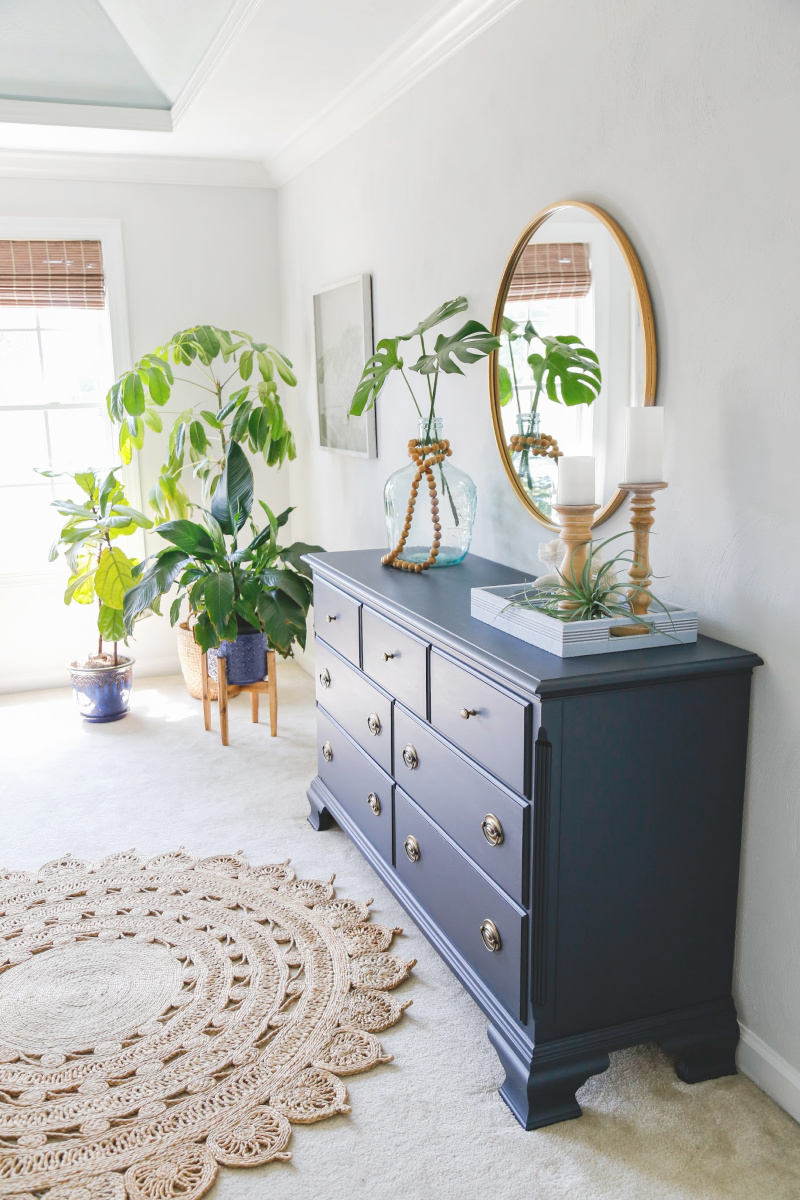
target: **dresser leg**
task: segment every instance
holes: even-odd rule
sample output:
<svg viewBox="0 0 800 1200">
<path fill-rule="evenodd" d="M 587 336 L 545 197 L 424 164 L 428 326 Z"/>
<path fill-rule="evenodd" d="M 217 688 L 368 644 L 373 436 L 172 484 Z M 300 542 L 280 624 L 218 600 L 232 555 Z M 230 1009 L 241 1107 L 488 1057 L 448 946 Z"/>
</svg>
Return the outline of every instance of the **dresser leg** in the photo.
<svg viewBox="0 0 800 1200">
<path fill-rule="evenodd" d="M 314 789 L 313 782 L 307 794 L 310 810 L 307 819 L 310 825 L 317 831 L 323 831 L 331 827 L 334 823 L 334 819 L 327 808 L 323 799 L 317 795 Z"/>
<path fill-rule="evenodd" d="M 531 1130 L 581 1116 L 581 1109 L 574 1095 L 590 1076 L 601 1073 L 607 1069 L 610 1061 L 608 1054 L 595 1052 L 580 1057 L 546 1058 L 534 1050 L 531 1056 L 521 1056 L 494 1027 L 490 1025 L 488 1035 L 506 1071 L 506 1078 L 499 1092 L 521 1125 L 527 1130 Z"/>
<path fill-rule="evenodd" d="M 739 1028 L 734 1012 L 716 1018 L 711 1022 L 706 1022 L 689 1032 L 683 1031 L 661 1041 L 662 1049 L 675 1060 L 675 1070 L 681 1080 L 690 1084 L 736 1074 L 735 1052 L 739 1039 Z"/>
</svg>

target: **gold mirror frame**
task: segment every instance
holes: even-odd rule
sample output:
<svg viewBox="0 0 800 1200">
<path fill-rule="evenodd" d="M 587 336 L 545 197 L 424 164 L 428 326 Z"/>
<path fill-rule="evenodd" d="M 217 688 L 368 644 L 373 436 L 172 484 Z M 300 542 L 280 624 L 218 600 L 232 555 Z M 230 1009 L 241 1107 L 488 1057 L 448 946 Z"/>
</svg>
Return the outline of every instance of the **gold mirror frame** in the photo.
<svg viewBox="0 0 800 1200">
<path fill-rule="evenodd" d="M 644 406 L 655 405 L 657 369 L 656 337 L 651 300 L 640 261 L 628 237 L 617 223 L 605 210 L 591 203 L 574 200 L 566 200 L 552 204 L 540 211 L 523 232 L 515 245 L 504 271 L 496 300 L 491 327 L 494 336 L 500 336 L 504 309 L 510 284 L 524 249 L 540 227 L 554 212 L 566 208 L 578 208 L 595 216 L 611 233 L 626 262 L 636 294 L 644 345 Z M 489 372 L 493 427 L 504 467 L 518 497 L 527 510 L 543 525 L 550 530 L 559 531 L 559 525 L 546 517 L 527 495 L 512 467 L 507 450 L 499 400 L 498 351 L 494 350 L 490 357 Z M 619 487 L 613 496 L 595 515 L 593 527 L 605 522 L 618 508 L 628 493 Z"/>
</svg>

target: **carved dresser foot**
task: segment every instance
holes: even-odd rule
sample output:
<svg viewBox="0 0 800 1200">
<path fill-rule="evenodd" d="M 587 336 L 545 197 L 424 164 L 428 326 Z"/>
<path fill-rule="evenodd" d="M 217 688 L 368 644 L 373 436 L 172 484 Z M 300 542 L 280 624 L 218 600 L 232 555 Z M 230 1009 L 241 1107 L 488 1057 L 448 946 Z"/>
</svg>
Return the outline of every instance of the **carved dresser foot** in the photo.
<svg viewBox="0 0 800 1200">
<path fill-rule="evenodd" d="M 690 1084 L 736 1074 L 735 1052 L 739 1039 L 739 1027 L 734 1013 L 722 1015 L 687 1032 L 682 1031 L 660 1041 L 663 1050 L 675 1060 L 675 1070 L 680 1079 Z"/>
<path fill-rule="evenodd" d="M 331 827 L 334 823 L 334 819 L 327 808 L 323 799 L 316 794 L 313 783 L 307 794 L 310 810 L 307 819 L 310 825 L 317 831 L 322 831 Z"/>
<path fill-rule="evenodd" d="M 494 1027 L 490 1026 L 488 1032 L 489 1039 L 496 1050 L 506 1072 L 506 1079 L 500 1089 L 500 1094 L 527 1131 L 581 1116 L 582 1111 L 575 1094 L 590 1076 L 604 1072 L 610 1066 L 608 1053 L 592 1053 L 580 1056 L 568 1055 L 561 1057 L 548 1054 L 545 1047 L 529 1056 L 522 1057 Z"/>
</svg>

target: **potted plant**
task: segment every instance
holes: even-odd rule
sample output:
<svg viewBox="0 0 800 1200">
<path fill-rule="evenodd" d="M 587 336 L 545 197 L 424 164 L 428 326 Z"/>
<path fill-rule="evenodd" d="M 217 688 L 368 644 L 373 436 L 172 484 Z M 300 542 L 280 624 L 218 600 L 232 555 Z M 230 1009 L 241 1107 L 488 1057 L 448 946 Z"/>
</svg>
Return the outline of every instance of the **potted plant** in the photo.
<svg viewBox="0 0 800 1200">
<path fill-rule="evenodd" d="M 322 548 L 299 543 L 281 547 L 277 532 L 286 523 L 292 508 L 275 517 L 264 501 L 260 502 L 269 522 L 260 532 L 251 518 L 253 503 L 253 473 L 242 448 L 234 441 L 228 444 L 225 462 L 208 511 L 204 511 L 202 522 L 184 518 L 173 519 L 156 527 L 156 532 L 169 544 L 145 562 L 125 595 L 124 612 L 126 629 L 174 586 L 178 587 L 169 612 L 172 625 L 178 620 L 183 599 L 188 598 L 190 609 L 196 615 L 195 638 L 202 652 L 216 650 L 227 659 L 229 683 L 243 685 L 263 679 L 266 673 L 266 653 L 268 646 L 286 658 L 295 642 L 305 646 L 306 618 L 313 594 L 310 572 L 301 556 Z M 249 521 L 251 536 L 247 544 L 239 548 L 239 533 Z"/>
<path fill-rule="evenodd" d="M 399 371 L 409 391 L 418 416 L 418 433 L 407 444 L 412 463 L 393 474 L 386 483 L 384 497 L 390 553 L 383 558 L 383 564 L 416 571 L 459 563 L 468 552 L 477 503 L 475 484 L 466 473 L 446 462 L 451 453 L 449 443 L 442 435 L 442 420 L 435 412 L 440 374 L 464 374 L 458 363 L 473 364 L 501 345 L 485 326 L 471 319 L 451 334 L 439 333 L 431 353 L 426 347 L 425 335 L 435 327 L 467 309 L 467 298 L 459 297 L 440 306 L 409 333 L 379 341 L 375 354 L 368 359 L 350 406 L 350 415 L 359 415 L 374 406 L 392 372 Z M 424 380 L 421 406 L 406 370 L 400 344 L 419 338 L 420 355 L 407 369 Z M 417 494 L 423 480 L 429 494 L 430 512 L 416 508 Z"/>
<path fill-rule="evenodd" d="M 230 332 L 211 325 L 200 325 L 176 333 L 166 344 L 143 356 L 111 386 L 106 398 L 109 415 L 118 428 L 120 456 L 129 463 L 134 448 L 142 448 L 146 426 L 157 433 L 163 429 L 162 415 L 176 382 L 189 384 L 204 393 L 197 403 L 174 414 L 167 457 L 149 494 L 149 503 L 160 518 L 186 516 L 193 506 L 182 482 L 187 455 L 194 474 L 202 483 L 204 505 L 211 499 L 223 468 L 229 443 L 244 445 L 272 466 L 295 458 L 294 438 L 284 416 L 277 380 L 292 388 L 297 384 L 291 362 L 275 347 L 240 331 Z"/>
<path fill-rule="evenodd" d="M 82 500 L 54 500 L 53 505 L 66 520 L 50 551 L 50 562 L 62 553 L 71 571 L 64 597 L 65 603 L 97 604 L 98 643 L 96 652 L 71 663 L 69 667 L 73 691 L 84 719 L 97 723 L 119 720 L 128 712 L 134 658 L 119 654 L 119 641 L 127 642 L 123 608 L 125 592 L 132 585 L 138 562 L 113 543 L 140 528 L 149 528 L 153 521 L 131 508 L 114 470 L 107 473 L 88 470 L 74 474 L 45 471 L 39 472 L 51 478 L 66 474 L 85 495 Z M 113 651 L 104 650 L 104 643 L 112 643 Z M 147 605 L 137 616 L 156 606 Z"/>
</svg>

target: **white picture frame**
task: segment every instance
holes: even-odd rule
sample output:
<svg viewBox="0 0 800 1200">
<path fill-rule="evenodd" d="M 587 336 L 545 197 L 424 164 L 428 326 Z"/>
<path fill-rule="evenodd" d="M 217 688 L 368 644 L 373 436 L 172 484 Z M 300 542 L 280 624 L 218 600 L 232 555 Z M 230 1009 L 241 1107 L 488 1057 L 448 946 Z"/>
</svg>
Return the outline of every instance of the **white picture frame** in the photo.
<svg viewBox="0 0 800 1200">
<path fill-rule="evenodd" d="M 377 458 L 377 425 L 375 408 L 359 417 L 348 418 L 347 413 L 366 360 L 373 354 L 371 276 L 363 273 L 322 289 L 313 296 L 314 320 L 314 337 L 319 429 L 319 443 L 322 448 L 355 457 Z"/>
</svg>

